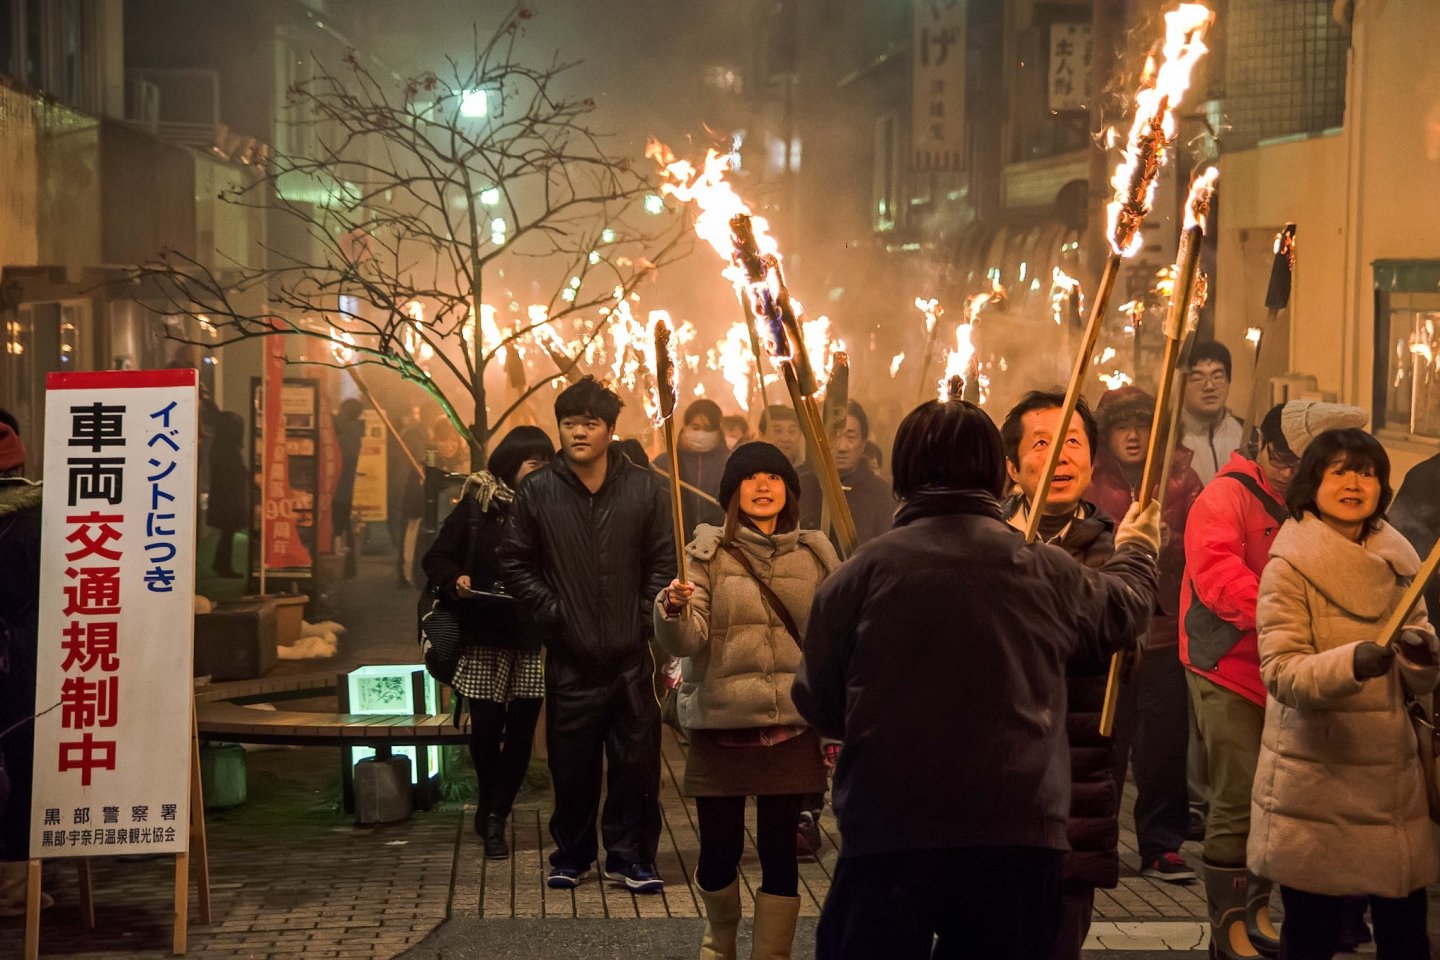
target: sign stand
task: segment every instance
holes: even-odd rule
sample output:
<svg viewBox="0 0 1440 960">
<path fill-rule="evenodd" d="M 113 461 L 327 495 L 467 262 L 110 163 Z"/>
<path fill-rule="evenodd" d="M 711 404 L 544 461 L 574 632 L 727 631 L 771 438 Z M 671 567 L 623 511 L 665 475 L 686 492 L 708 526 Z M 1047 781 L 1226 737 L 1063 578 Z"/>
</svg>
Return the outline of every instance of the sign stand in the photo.
<svg viewBox="0 0 1440 960">
<path fill-rule="evenodd" d="M 208 857 L 199 756 L 198 728 L 193 697 L 191 707 L 192 735 L 190 739 L 190 840 L 187 851 L 175 854 L 174 897 L 174 912 L 172 934 L 172 951 L 175 956 L 185 956 L 188 947 L 189 891 L 191 852 L 195 854 L 194 871 L 197 888 L 197 905 L 200 925 L 209 925 L 212 920 Z M 24 960 L 38 960 L 41 915 L 42 859 L 29 859 L 28 864 Z M 82 921 L 87 929 L 95 928 L 94 900 L 89 858 L 76 859 Z"/>
</svg>

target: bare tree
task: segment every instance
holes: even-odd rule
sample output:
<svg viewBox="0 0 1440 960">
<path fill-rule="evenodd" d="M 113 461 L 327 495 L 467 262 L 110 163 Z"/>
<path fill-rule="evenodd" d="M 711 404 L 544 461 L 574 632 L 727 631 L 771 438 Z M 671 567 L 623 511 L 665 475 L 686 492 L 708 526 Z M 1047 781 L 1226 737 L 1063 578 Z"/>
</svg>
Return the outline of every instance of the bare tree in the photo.
<svg viewBox="0 0 1440 960">
<path fill-rule="evenodd" d="M 535 391 L 561 376 L 575 377 L 580 358 L 614 313 L 608 309 L 683 250 L 684 227 L 642 211 L 650 185 L 628 162 L 608 155 L 601 136 L 586 124 L 595 103 L 560 91 L 576 64 L 556 58 L 534 67 L 520 56 L 529 9 L 517 5 L 487 40 L 476 28 L 473 56 L 393 86 L 352 56 L 289 89 L 289 134 L 258 177 L 222 192 L 222 202 L 278 211 L 281 227 L 263 242 L 264 266 L 250 267 L 233 260 L 212 269 L 200 258 L 166 250 L 129 276 L 158 288 L 161 314 L 205 318 L 216 334 L 206 347 L 275 334 L 297 334 L 330 342 L 334 366 L 377 364 L 421 385 L 437 400 L 471 449 L 474 468 L 483 466 L 488 439 Z M 487 406 L 485 372 L 498 358 L 516 395 L 492 415 Z M 513 310 L 508 290 L 541 291 L 542 310 L 523 292 Z M 544 361 L 528 372 L 520 349 Z M 252 306 L 258 289 L 268 302 L 262 311 Z"/>
</svg>

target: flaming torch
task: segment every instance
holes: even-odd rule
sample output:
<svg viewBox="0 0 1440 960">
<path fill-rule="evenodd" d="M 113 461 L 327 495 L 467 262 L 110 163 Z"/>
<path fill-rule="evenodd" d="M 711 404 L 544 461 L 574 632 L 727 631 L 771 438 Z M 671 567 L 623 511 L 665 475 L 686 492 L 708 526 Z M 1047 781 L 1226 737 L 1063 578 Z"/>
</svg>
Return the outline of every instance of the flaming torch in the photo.
<svg viewBox="0 0 1440 960">
<path fill-rule="evenodd" d="M 810 451 L 816 460 L 816 474 L 839 537 L 842 556 L 847 556 L 855 549 L 858 539 L 815 396 L 818 385 L 804 342 L 801 328 L 776 253 L 761 254 L 750 214 L 740 213 L 731 218 L 732 265 L 743 278 L 742 292 L 760 330 L 772 363 L 779 368 Z"/>
<path fill-rule="evenodd" d="M 1204 37 L 1215 14 L 1200 3 L 1184 3 L 1165 15 L 1166 33 L 1159 63 L 1148 63 L 1144 81 L 1136 96 L 1136 113 L 1122 159 L 1112 179 L 1114 197 L 1108 208 L 1109 243 L 1112 251 L 1106 261 L 1073 368 L 1059 422 L 1062 435 L 1072 418 L 1123 258 L 1133 256 L 1142 246 L 1141 226 L 1152 206 L 1158 172 L 1169 156 L 1168 144 L 1177 130 L 1175 111 L 1188 88 L 1191 70 L 1205 52 Z M 1052 443 L 1030 512 L 1026 540 L 1034 541 L 1064 444 Z"/>
<path fill-rule="evenodd" d="M 1175 270 L 1175 284 L 1163 328 L 1165 342 L 1149 441 L 1137 502 L 1143 508 L 1164 494 L 1156 489 L 1158 476 L 1164 473 L 1168 457 L 1162 458 L 1164 451 L 1174 451 L 1168 440 L 1173 430 L 1171 406 L 1175 392 L 1176 371 L 1182 344 L 1190 326 L 1191 308 L 1197 280 L 1200 254 L 1219 170 L 1212 166 L 1193 180 L 1185 208 L 1185 226 L 1180 238 Z M 1123 654 L 1114 654 L 1111 661 L 1106 693 L 1100 717 L 1100 734 L 1108 737 L 1112 734 L 1124 658 Z"/>
<path fill-rule="evenodd" d="M 1281 310 L 1288 308 L 1290 298 L 1296 251 L 1296 223 L 1287 223 L 1275 239 L 1271 273 L 1265 299 L 1266 319 L 1264 326 L 1251 329 L 1253 336 L 1247 330 L 1247 339 L 1253 343 L 1252 377 L 1251 396 L 1247 415 L 1242 427 L 1242 443 L 1248 446 L 1258 412 L 1261 393 L 1258 378 L 1258 371 L 1265 328 L 1272 327 Z"/>
<path fill-rule="evenodd" d="M 923 402 L 929 394 L 931 387 L 929 377 L 939 330 L 939 320 L 944 312 L 937 298 L 925 299 L 917 297 L 914 301 L 915 307 L 921 311 L 924 317 L 926 328 L 926 341 L 920 364 L 918 402 Z"/>
<path fill-rule="evenodd" d="M 671 332 L 668 324 L 662 316 L 655 316 L 653 324 L 652 337 L 654 356 L 653 361 L 658 403 L 657 413 L 663 428 L 666 446 L 670 459 L 669 484 L 677 568 L 677 579 L 686 582 L 685 539 L 686 534 L 682 510 L 678 450 L 674 426 L 674 415 L 677 398 L 674 357 L 671 347 Z"/>
</svg>

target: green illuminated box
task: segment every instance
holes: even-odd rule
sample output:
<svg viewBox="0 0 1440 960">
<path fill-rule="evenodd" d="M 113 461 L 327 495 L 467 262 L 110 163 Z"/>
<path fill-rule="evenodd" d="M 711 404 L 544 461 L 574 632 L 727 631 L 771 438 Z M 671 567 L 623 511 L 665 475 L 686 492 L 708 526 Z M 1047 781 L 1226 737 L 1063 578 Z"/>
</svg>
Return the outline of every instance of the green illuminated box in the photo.
<svg viewBox="0 0 1440 960">
<path fill-rule="evenodd" d="M 437 714 L 439 707 L 440 693 L 437 681 L 419 664 L 388 664 L 360 667 L 346 674 L 348 713 L 360 715 L 396 715 Z M 415 746 L 398 746 L 391 748 L 391 753 L 408 757 L 411 762 L 412 785 L 420 783 L 422 768 Z M 431 777 L 440 770 L 441 750 L 439 746 L 426 746 L 426 762 L 422 767 Z M 350 747 L 348 759 L 351 769 L 359 760 L 376 755 L 376 751 L 369 747 Z"/>
</svg>

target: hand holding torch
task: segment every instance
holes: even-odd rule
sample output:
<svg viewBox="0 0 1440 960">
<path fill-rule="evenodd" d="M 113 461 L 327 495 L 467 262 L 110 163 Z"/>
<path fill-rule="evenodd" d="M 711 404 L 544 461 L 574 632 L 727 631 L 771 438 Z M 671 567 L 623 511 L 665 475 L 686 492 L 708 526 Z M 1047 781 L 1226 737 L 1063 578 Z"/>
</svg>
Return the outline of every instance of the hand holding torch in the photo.
<svg viewBox="0 0 1440 960">
<path fill-rule="evenodd" d="M 653 334 L 658 411 L 663 427 L 666 446 L 670 459 L 669 484 L 677 568 L 677 580 L 687 582 L 685 554 L 686 535 L 681 500 L 680 466 L 674 424 L 674 415 L 677 398 L 674 359 L 670 344 L 671 334 L 669 327 L 663 318 L 655 318 Z"/>
<path fill-rule="evenodd" d="M 1422 563 L 1418 572 L 1406 589 L 1397 605 L 1386 622 L 1377 643 L 1383 647 L 1391 645 L 1403 629 L 1411 612 L 1420 600 L 1426 586 L 1440 565 L 1440 541 L 1437 542 Z"/>
</svg>

